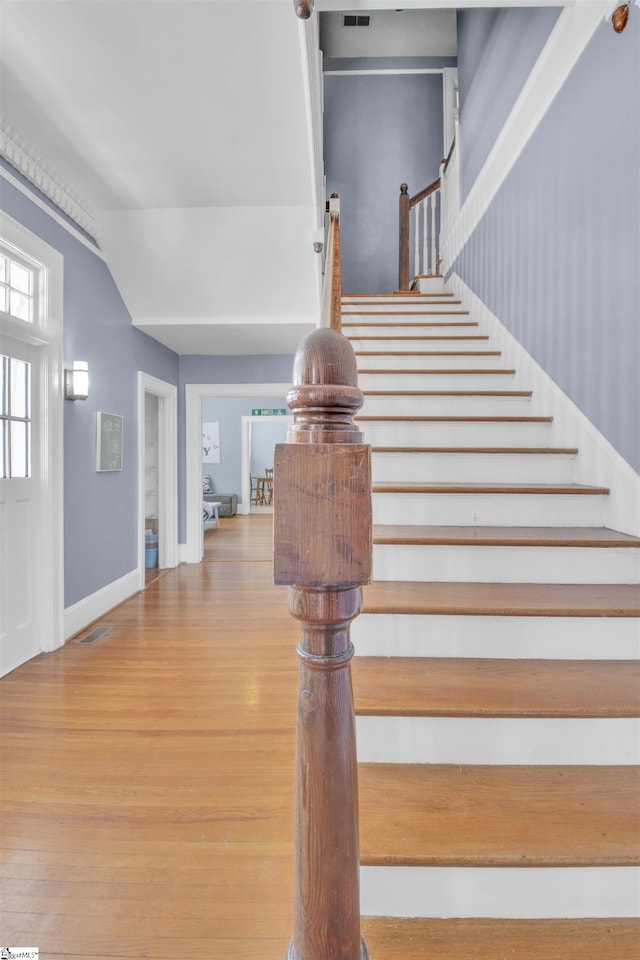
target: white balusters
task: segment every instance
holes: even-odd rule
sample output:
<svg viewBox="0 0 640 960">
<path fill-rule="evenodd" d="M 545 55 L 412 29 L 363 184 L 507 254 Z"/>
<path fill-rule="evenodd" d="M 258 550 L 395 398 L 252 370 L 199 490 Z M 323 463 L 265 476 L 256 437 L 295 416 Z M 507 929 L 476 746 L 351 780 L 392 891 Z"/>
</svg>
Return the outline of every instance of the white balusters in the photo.
<svg viewBox="0 0 640 960">
<path fill-rule="evenodd" d="M 431 256 L 429 262 L 429 268 L 426 272 L 432 275 L 439 273 L 438 266 L 437 240 L 436 229 L 436 209 L 437 201 L 441 190 L 438 190 L 428 198 L 431 205 Z"/>
<path fill-rule="evenodd" d="M 418 276 L 420 272 L 420 208 L 423 203 L 418 203 L 414 208 L 414 276 Z"/>
</svg>

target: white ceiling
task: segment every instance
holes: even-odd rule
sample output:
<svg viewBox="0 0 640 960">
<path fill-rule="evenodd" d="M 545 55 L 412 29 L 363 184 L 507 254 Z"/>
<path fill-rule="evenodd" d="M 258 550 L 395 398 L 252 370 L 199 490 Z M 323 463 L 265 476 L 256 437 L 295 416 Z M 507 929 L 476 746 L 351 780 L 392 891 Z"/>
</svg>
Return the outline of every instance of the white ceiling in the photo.
<svg viewBox="0 0 640 960">
<path fill-rule="evenodd" d="M 298 23 L 289 0 L 0 0 L 1 116 L 93 211 L 98 241 L 135 323 L 179 353 L 219 353 L 290 352 L 316 319 L 318 258 L 312 247 L 316 226 Z"/>
</svg>

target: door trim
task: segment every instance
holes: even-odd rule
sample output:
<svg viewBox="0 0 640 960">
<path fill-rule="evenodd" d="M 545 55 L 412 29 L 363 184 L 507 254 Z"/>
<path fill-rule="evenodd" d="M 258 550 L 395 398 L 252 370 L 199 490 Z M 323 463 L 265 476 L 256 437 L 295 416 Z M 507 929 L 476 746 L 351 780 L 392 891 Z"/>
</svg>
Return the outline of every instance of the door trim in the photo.
<svg viewBox="0 0 640 960">
<path fill-rule="evenodd" d="M 145 556 L 144 552 L 145 504 L 145 393 L 158 397 L 158 529 L 159 567 L 164 568 L 176 567 L 178 560 L 177 479 L 177 387 L 138 370 L 138 582 L 140 590 L 145 588 Z"/>
</svg>

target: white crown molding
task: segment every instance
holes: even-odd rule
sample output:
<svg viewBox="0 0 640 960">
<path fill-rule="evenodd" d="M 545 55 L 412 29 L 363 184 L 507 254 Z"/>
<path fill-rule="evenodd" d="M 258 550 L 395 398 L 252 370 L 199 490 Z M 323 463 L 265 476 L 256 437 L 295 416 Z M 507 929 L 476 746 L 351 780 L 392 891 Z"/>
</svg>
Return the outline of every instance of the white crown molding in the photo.
<svg viewBox="0 0 640 960">
<path fill-rule="evenodd" d="M 62 181 L 51 167 L 40 157 L 32 146 L 4 119 L 0 118 L 0 155 L 23 175 L 32 184 L 54 203 L 63 212 L 82 228 L 90 236 L 97 240 L 96 225 L 94 215 L 88 205 L 77 196 L 70 186 Z"/>
</svg>

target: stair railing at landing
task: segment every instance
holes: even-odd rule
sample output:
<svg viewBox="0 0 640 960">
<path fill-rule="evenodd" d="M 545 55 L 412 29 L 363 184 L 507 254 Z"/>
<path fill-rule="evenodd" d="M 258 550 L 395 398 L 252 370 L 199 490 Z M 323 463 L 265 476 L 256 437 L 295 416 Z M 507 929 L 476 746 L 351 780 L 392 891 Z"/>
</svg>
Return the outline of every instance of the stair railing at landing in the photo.
<svg viewBox="0 0 640 960">
<path fill-rule="evenodd" d="M 371 508 L 370 453 L 352 419 L 364 401 L 357 384 L 357 364 L 351 344 L 340 332 L 341 308 L 338 199 L 331 200 L 321 325 L 302 340 L 294 359 L 293 386 L 287 397 L 294 418 L 285 443 L 276 445 L 274 460 L 274 582 L 288 585 L 288 611 L 301 623 L 296 748 L 294 848 L 294 930 L 286 960 L 368 960 L 360 932 L 358 788 L 354 708 L 350 668 L 353 652 L 349 626 L 362 608 L 361 586 L 369 581 L 371 570 Z"/>
<path fill-rule="evenodd" d="M 443 201 L 443 181 L 455 144 L 454 140 L 447 158 L 442 161 L 440 177 L 413 196 L 409 195 L 407 183 L 401 184 L 399 203 L 399 292 L 409 292 L 421 276 L 441 276 L 442 255 L 440 236 L 445 208 Z M 413 275 L 410 274 L 411 248 L 413 238 Z"/>
</svg>

